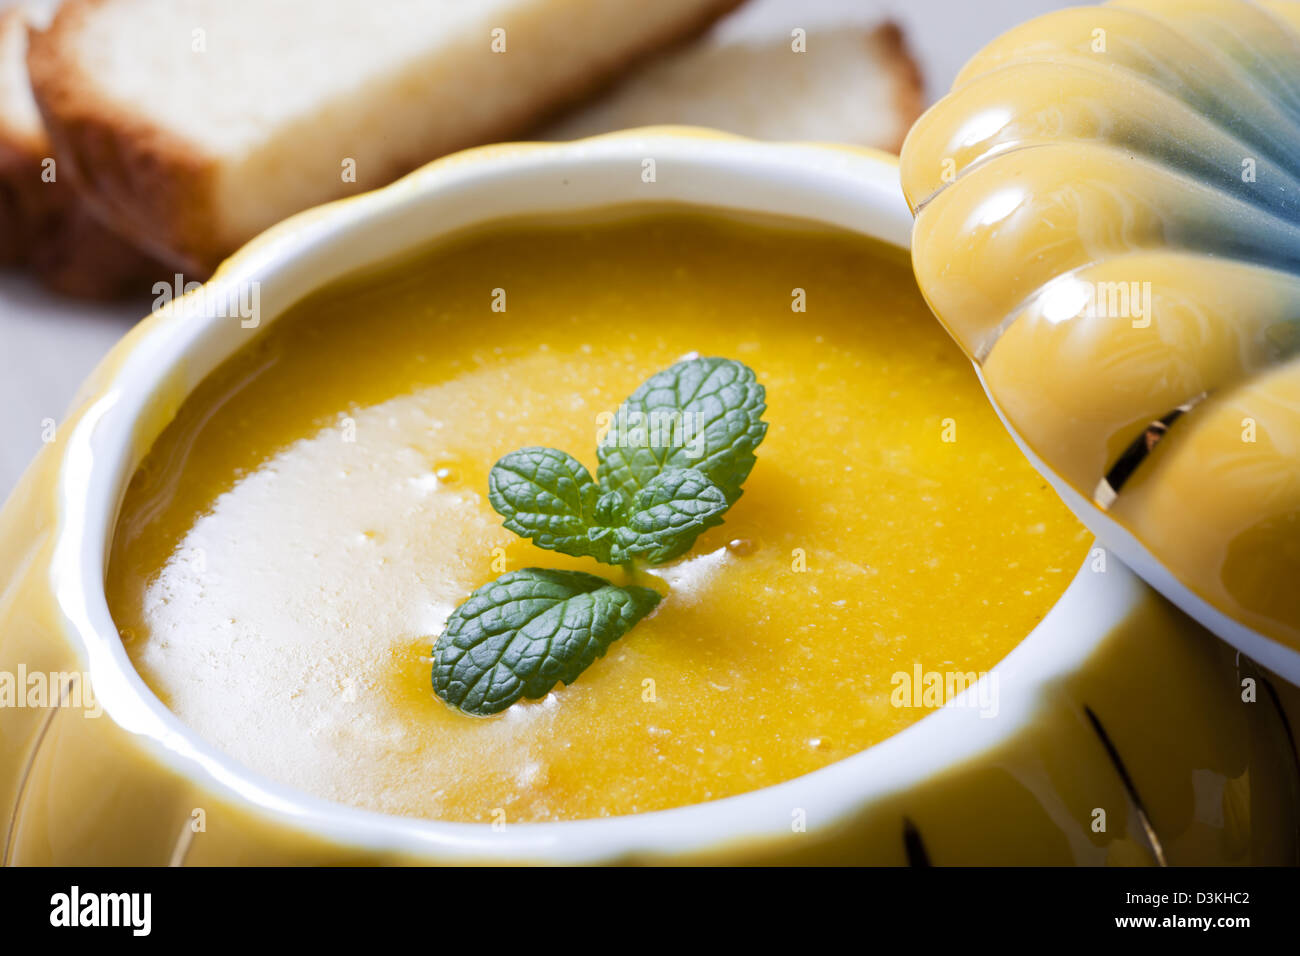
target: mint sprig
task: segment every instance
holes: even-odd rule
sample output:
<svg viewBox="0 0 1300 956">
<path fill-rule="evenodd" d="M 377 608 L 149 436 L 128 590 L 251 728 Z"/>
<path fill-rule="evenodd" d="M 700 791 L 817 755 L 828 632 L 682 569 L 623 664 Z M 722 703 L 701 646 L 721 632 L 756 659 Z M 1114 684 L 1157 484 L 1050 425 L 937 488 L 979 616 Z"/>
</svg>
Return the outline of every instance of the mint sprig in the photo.
<svg viewBox="0 0 1300 956">
<path fill-rule="evenodd" d="M 599 577 L 581 572 L 529 568 L 510 572 L 476 590 L 453 614 L 434 648 L 433 686 L 440 699 L 466 712 L 484 717 L 504 710 L 521 697 L 542 698 L 558 682 L 570 683 L 658 603 L 661 596 L 647 587 L 617 587 Z"/>
<path fill-rule="evenodd" d="M 610 564 L 663 563 L 687 553 L 702 532 L 721 523 L 756 461 L 754 451 L 766 433 L 764 390 L 749 367 L 725 358 L 694 358 L 681 361 L 643 383 L 615 413 L 609 430 L 598 444 L 598 481 L 579 460 L 560 450 L 533 446 L 504 455 L 489 475 L 489 499 L 510 530 L 541 548 Z M 475 591 L 452 615 L 434 648 L 433 687 L 441 699 L 467 713 L 482 716 L 499 713 L 518 699 L 543 697 L 557 682 L 569 683 L 657 604 L 660 596 L 646 587 L 619 587 L 599 577 L 579 572 L 530 568 L 508 573 Z"/>
<path fill-rule="evenodd" d="M 695 358 L 678 362 L 644 382 L 615 413 L 611 427 L 598 447 L 598 477 L 602 488 L 632 496 L 666 468 L 695 468 L 722 489 L 730 504 L 741 496 L 741 488 L 756 460 L 754 452 L 768 429 L 761 417 L 765 409 L 765 390 L 751 369 L 739 362 L 723 358 Z"/>
<path fill-rule="evenodd" d="M 654 565 L 684 554 L 704 530 L 721 522 L 721 515 L 740 497 L 742 484 L 755 463 L 754 450 L 765 435 L 765 391 L 749 367 L 723 357 L 686 359 L 651 377 L 619 408 L 597 450 L 599 482 L 575 458 L 557 449 L 530 447 L 506 455 L 493 467 L 489 480 L 489 499 L 509 528 L 541 548 L 618 565 L 640 558 Z"/>
<path fill-rule="evenodd" d="M 615 539 L 610 560 L 614 563 L 626 563 L 638 557 L 653 565 L 660 564 L 684 554 L 705 529 L 722 523 L 722 516 L 731 506 L 724 492 L 705 475 L 693 468 L 664 470 L 651 479 L 634 497 L 630 508 L 622 515 L 623 522 L 613 530 Z"/>
<path fill-rule="evenodd" d="M 529 447 L 507 454 L 494 465 L 489 476 L 489 499 L 495 510 L 505 518 L 504 526 L 521 537 L 530 538 L 538 547 L 580 557 L 590 556 L 609 564 L 612 537 L 601 521 L 615 515 L 607 502 L 599 509 L 600 490 L 585 466 L 563 451 L 542 447 Z"/>
</svg>

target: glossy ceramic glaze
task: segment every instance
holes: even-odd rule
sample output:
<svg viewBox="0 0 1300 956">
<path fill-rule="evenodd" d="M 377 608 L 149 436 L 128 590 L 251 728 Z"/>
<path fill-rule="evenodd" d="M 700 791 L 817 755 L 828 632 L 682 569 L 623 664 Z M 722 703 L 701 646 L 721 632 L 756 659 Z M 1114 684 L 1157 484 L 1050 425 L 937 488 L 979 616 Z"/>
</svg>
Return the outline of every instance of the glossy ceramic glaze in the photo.
<svg viewBox="0 0 1300 956">
<path fill-rule="evenodd" d="M 593 818 L 685 806 L 778 784 L 861 751 L 926 716 L 927 707 L 896 707 L 894 675 L 940 670 L 974 681 L 1004 658 L 1060 598 L 1093 541 L 1006 434 L 965 358 L 919 297 L 905 251 L 852 234 L 624 205 L 597 218 L 507 224 L 458 238 L 354 281 L 332 284 L 294 306 L 194 391 L 137 469 L 122 504 L 107 572 L 108 605 L 136 669 L 163 702 L 205 740 L 267 777 L 340 803 L 426 819 L 520 823 Z M 558 567 L 619 579 L 608 565 L 540 548 L 506 529 L 484 494 L 493 462 L 509 449 L 542 444 L 591 460 L 600 410 L 618 408 L 632 384 L 690 352 L 742 356 L 767 388 L 763 458 L 723 526 L 707 531 L 683 558 L 637 572 L 638 583 L 667 592 L 653 614 L 574 681 L 486 721 L 456 712 L 430 691 L 430 643 L 465 596 L 509 569 Z M 483 291 L 508 291 L 508 309 L 492 312 Z M 813 307 L 794 314 L 790 289 L 803 288 Z"/>
<path fill-rule="evenodd" d="M 871 749 L 785 783 L 723 800 L 641 815 L 574 822 L 493 826 L 410 820 L 339 806 L 273 783 L 240 766 L 185 728 L 151 693 L 133 669 L 105 604 L 102 579 L 117 510 L 134 467 L 192 389 L 249 338 L 249 330 L 212 305 L 258 281 L 264 327 L 308 293 L 340 275 L 383 263 L 461 228 L 518 215 L 592 211 L 630 202 L 662 202 L 805 219 L 905 245 L 910 223 L 890 157 L 826 147 L 762 145 L 695 132 L 650 130 L 566 145 L 497 147 L 453 156 L 376 193 L 297 216 L 254 242 L 224 266 L 192 312 L 176 304 L 147 319 L 115 350 L 82 390 L 68 418 L 0 512 L 0 673 L 51 674 L 52 698 L 66 704 L 0 708 L 0 822 L 6 863 L 619 862 L 1247 863 L 1295 861 L 1297 778 L 1286 691 L 1163 601 L 1106 552 L 1095 548 L 1058 605 L 997 668 L 999 715 L 989 720 L 973 702 L 985 685 Z M 646 158 L 656 159 L 657 183 L 642 179 Z"/>
<path fill-rule="evenodd" d="M 1300 398 L 1300 53 L 1300 4 L 1212 0 L 1130 0 L 1057 12 L 1014 29 L 974 56 L 947 96 L 918 121 L 903 149 L 902 180 L 916 218 L 913 252 L 917 280 L 935 312 L 980 368 L 987 387 L 1006 421 L 1083 520 L 1151 582 L 1217 633 L 1296 682 L 1300 677 Z"/>
</svg>

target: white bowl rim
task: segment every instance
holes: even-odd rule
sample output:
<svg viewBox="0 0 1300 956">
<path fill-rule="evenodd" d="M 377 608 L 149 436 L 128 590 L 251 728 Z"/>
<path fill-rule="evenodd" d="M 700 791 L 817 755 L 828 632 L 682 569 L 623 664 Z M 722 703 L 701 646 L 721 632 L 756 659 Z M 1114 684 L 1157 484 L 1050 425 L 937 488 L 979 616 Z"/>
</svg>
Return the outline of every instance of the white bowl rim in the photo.
<svg viewBox="0 0 1300 956">
<path fill-rule="evenodd" d="M 809 774 L 725 799 L 643 814 L 563 822 L 492 825 L 397 817 L 335 803 L 265 778 L 239 764 L 187 728 L 151 691 L 133 668 L 108 610 L 102 581 L 122 493 L 133 470 L 138 416 L 177 367 L 194 358 L 220 316 L 209 309 L 196 317 L 153 316 L 116 367 L 102 366 L 81 398 L 90 403 L 68 436 L 57 479 L 58 525 L 50 575 L 66 631 L 89 665 L 97 704 L 163 766 L 266 817 L 349 850 L 444 862 L 531 862 L 576 863 L 663 858 L 791 837 L 794 812 L 804 812 L 807 834 L 823 832 L 875 802 L 1000 747 L 1032 722 L 1046 688 L 1088 657 L 1150 592 L 1116 560 L 1095 573 L 1096 549 L 1050 612 L 996 668 L 1001 686 L 1017 689 L 1001 696 L 1002 720 L 984 720 L 973 705 L 980 685 L 879 744 Z M 787 216 L 837 226 L 907 249 L 912 219 L 901 194 L 895 157 L 873 151 L 817 144 L 770 144 L 679 128 L 655 128 L 560 144 L 516 144 L 470 151 L 427 166 L 389 187 L 294 217 L 237 253 L 209 283 L 219 291 L 309 265 L 365 226 L 412 216 L 415 208 L 515 180 L 560 179 L 571 188 L 564 212 L 614 206 L 597 187 L 584 194 L 587 177 L 605 182 L 613 170 L 625 170 L 638 184 L 627 187 L 627 203 L 683 203 L 714 209 Z M 638 176 L 645 158 L 653 156 L 669 188 L 643 191 Z M 392 259 L 391 251 L 367 253 L 367 262 Z M 455 230 L 430 230 L 429 239 Z M 223 360 L 233 349 L 203 362 Z"/>
</svg>

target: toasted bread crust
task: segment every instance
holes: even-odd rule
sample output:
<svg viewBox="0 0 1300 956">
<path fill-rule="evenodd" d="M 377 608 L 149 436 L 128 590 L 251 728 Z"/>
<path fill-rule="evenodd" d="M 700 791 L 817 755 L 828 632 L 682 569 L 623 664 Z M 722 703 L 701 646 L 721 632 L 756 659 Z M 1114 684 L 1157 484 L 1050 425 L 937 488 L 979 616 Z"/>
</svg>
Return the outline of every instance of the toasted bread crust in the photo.
<svg viewBox="0 0 1300 956">
<path fill-rule="evenodd" d="M 29 269 L 47 286 L 63 294 L 90 299 L 110 299 L 147 290 L 152 282 L 169 271 L 98 221 L 89 211 L 76 190 L 66 181 L 47 182 L 42 179 L 43 163 L 49 151 L 30 153 L 12 148 L 12 144 L 0 142 L 0 265 L 18 265 Z"/>
<path fill-rule="evenodd" d="M 620 78 L 625 89 L 615 90 L 611 101 L 602 96 L 580 105 L 576 111 L 558 118 L 558 123 L 531 131 L 542 140 L 570 139 L 630 126 L 682 123 L 703 125 L 761 138 L 785 138 L 807 134 L 758 130 L 750 123 L 731 124 L 724 111 L 736 105 L 724 99 L 712 102 L 713 114 L 701 116 L 697 100 L 690 101 L 690 113 L 686 112 L 684 75 L 693 75 L 698 84 L 701 64 L 715 71 L 748 72 L 756 83 L 764 80 L 762 63 L 727 61 L 725 56 L 742 45 L 705 41 L 678 58 L 666 60 L 658 72 Z M 849 41 L 842 49 L 871 63 L 879 75 L 884 96 L 870 107 L 879 121 L 869 138 L 852 122 L 838 129 L 821 123 L 824 132 L 813 135 L 831 142 L 847 142 L 897 153 L 912 125 L 923 110 L 923 85 L 920 69 L 911 56 L 900 28 L 890 20 L 866 25 L 855 25 L 836 31 L 836 39 Z M 787 40 L 778 33 L 743 45 L 773 55 L 783 55 Z M 798 109 L 817 112 L 817 99 L 800 95 Z M 776 103 L 771 109 L 777 112 L 794 108 L 791 103 Z M 824 27 L 811 41 L 819 46 L 828 32 Z M 671 86 L 665 97 L 654 98 L 656 86 L 662 91 Z M 587 114 L 588 107 L 595 114 L 595 121 Z"/>
<path fill-rule="evenodd" d="M 901 29 L 895 22 L 887 21 L 881 25 L 873 35 L 872 39 L 881 44 L 886 54 L 896 87 L 895 104 L 900 127 L 897 139 L 888 149 L 895 154 L 899 153 L 907 134 L 924 109 L 924 83 L 919 65 L 911 54 Z"/>
<path fill-rule="evenodd" d="M 48 132 L 60 174 L 69 177 L 94 213 L 142 248 L 172 266 L 198 276 L 206 275 L 227 251 L 216 242 L 214 212 L 212 208 L 214 160 L 188 141 L 150 123 L 126 106 L 101 95 L 93 77 L 86 75 L 70 41 L 84 26 L 89 10 L 111 0 L 66 0 L 46 30 L 31 30 L 27 60 L 35 97 Z"/>
<path fill-rule="evenodd" d="M 47 127 L 61 175 L 69 175 L 99 217 L 159 259 L 195 277 L 205 276 L 250 236 L 224 236 L 214 198 L 219 160 L 188 140 L 154 124 L 127 105 L 105 97 L 76 57 L 74 38 L 85 26 L 89 11 L 114 0 L 66 0 L 45 31 L 32 31 L 27 60 L 35 97 Z M 553 98 L 557 103 L 577 100 L 606 84 L 612 74 L 670 43 L 699 34 L 742 0 L 712 0 L 699 15 L 679 25 L 670 36 L 648 36 L 637 48 Z M 453 144 L 450 151 L 513 135 L 532 126 L 539 119 L 535 111 L 529 115 L 503 115 L 488 134 L 477 133 Z M 389 178 L 394 178 L 436 157 L 394 157 Z"/>
<path fill-rule="evenodd" d="M 105 299 L 148 289 L 148 283 L 164 274 L 164 267 L 153 261 L 93 217 L 66 176 L 47 181 L 44 164 L 52 155 L 52 145 L 41 130 L 19 129 L 0 120 L 0 265 L 21 265 L 33 271 L 42 282 L 57 291 L 82 298 Z M 0 29 L 27 29 L 25 15 L 19 7 L 0 14 Z"/>
<path fill-rule="evenodd" d="M 30 245 L 31 223 L 41 220 L 46 215 L 42 208 L 46 194 L 32 187 L 31 183 L 38 183 L 40 173 L 39 162 L 33 163 L 29 152 L 0 140 L 0 265 L 8 266 L 20 263 L 25 260 L 25 251 Z"/>
<path fill-rule="evenodd" d="M 39 156 L 48 145 L 43 138 L 0 115 L 0 265 L 11 265 L 22 261 L 27 243 L 27 224 L 36 212 L 34 206 L 43 198 L 41 194 L 26 188 L 34 175 L 39 175 L 39 168 L 32 163 L 32 157 Z M 0 12 L 0 36 L 8 36 L 11 31 L 26 29 L 22 11 L 17 7 Z"/>
</svg>

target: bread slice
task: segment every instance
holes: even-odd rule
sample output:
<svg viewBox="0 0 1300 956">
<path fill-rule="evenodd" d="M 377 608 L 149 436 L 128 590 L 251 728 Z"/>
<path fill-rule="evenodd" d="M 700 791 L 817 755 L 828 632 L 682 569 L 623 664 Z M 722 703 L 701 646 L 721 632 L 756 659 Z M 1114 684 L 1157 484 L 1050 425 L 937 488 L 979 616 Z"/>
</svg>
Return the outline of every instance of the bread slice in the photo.
<svg viewBox="0 0 1300 956">
<path fill-rule="evenodd" d="M 11 9 L 0 13 L 0 264 L 9 265 L 21 260 L 25 244 L 26 223 L 44 198 L 39 190 L 23 188 L 39 181 L 39 159 L 43 138 L 42 123 L 27 85 L 25 68 L 26 24 L 21 9 Z"/>
<path fill-rule="evenodd" d="M 101 224 L 87 210 L 70 181 L 56 167 L 46 166 L 53 154 L 31 91 L 26 66 L 28 19 L 41 13 L 40 5 L 29 5 L 0 11 L 0 265 L 23 265 L 33 270 L 48 285 L 63 293 L 90 298 L 110 298 L 130 292 L 148 293 L 150 280 L 162 277 L 164 269 Z"/>
<path fill-rule="evenodd" d="M 383 184 L 428 160 L 460 148 L 516 134 L 558 105 L 587 92 L 643 53 L 703 29 L 738 0 L 660 0 L 632 5 L 623 0 L 221 0 L 66 0 L 47 30 L 34 35 L 28 61 L 35 93 L 62 168 L 68 167 L 101 216 L 149 250 L 191 273 L 206 272 L 246 240 L 281 218 L 308 206 Z"/>
<path fill-rule="evenodd" d="M 898 27 L 891 23 L 810 28 L 803 35 L 803 53 L 794 50 L 798 40 L 778 17 L 752 24 L 748 6 L 728 19 L 747 22 L 744 30 L 734 30 L 728 21 L 685 48 L 638 71 L 603 98 L 541 131 L 543 139 L 571 139 L 616 129 L 655 124 L 685 124 L 712 127 L 760 139 L 849 142 L 897 152 L 907 132 L 924 107 L 921 76 Z"/>
</svg>

